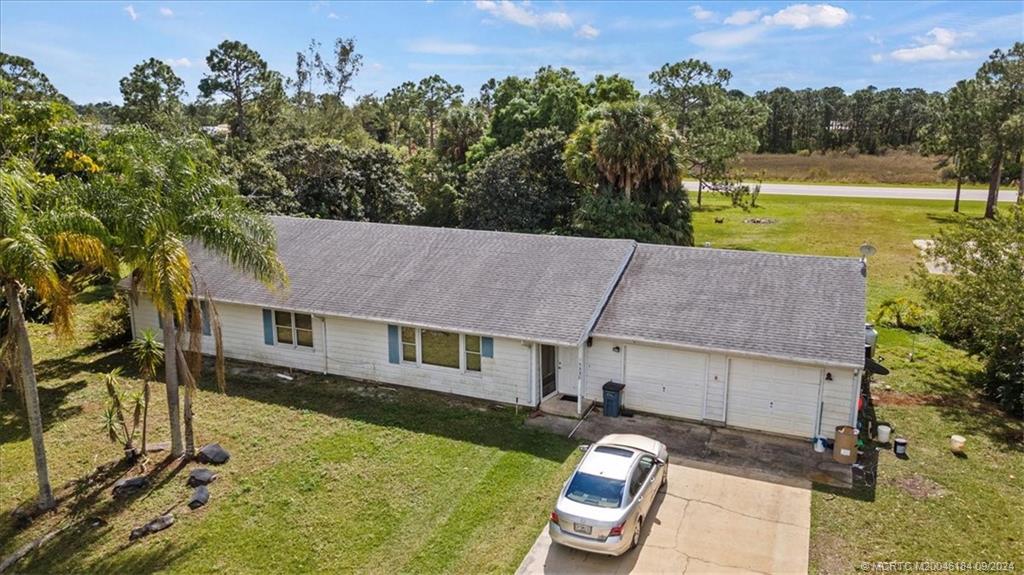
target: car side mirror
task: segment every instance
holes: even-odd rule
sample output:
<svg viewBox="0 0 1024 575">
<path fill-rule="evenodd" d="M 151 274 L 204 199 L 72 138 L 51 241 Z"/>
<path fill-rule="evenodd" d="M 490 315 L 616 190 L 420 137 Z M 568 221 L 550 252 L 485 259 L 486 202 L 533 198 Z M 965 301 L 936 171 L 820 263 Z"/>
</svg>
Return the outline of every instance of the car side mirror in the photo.
<svg viewBox="0 0 1024 575">
<path fill-rule="evenodd" d="M 583 444 L 578 447 L 578 449 L 579 451 L 584 452 L 588 451 L 588 450 L 590 446 L 589 444 Z"/>
<path fill-rule="evenodd" d="M 666 464 L 666 461 L 662 459 L 658 458 L 656 461 L 657 465 L 661 466 Z"/>
</svg>

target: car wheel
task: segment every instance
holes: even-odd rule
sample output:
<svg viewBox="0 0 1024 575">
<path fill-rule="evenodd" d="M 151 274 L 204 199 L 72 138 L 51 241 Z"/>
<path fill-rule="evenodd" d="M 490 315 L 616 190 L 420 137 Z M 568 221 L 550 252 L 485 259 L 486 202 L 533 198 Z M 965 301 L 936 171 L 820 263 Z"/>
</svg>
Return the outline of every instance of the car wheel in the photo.
<svg viewBox="0 0 1024 575">
<path fill-rule="evenodd" d="M 643 521 L 642 518 L 638 518 L 635 530 L 631 542 L 630 549 L 636 549 L 639 544 L 641 535 Z"/>
</svg>

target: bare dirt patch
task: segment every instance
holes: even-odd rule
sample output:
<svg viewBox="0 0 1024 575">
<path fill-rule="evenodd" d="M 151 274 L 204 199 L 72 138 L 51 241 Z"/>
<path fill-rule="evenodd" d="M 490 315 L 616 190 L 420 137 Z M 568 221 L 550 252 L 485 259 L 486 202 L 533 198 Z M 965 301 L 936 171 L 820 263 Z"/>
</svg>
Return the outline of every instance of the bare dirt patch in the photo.
<svg viewBox="0 0 1024 575">
<path fill-rule="evenodd" d="M 941 497 L 947 493 L 947 490 L 941 485 L 928 478 L 918 474 L 915 474 L 908 477 L 891 480 L 893 483 L 901 488 L 909 494 L 912 498 L 919 500 Z"/>
</svg>

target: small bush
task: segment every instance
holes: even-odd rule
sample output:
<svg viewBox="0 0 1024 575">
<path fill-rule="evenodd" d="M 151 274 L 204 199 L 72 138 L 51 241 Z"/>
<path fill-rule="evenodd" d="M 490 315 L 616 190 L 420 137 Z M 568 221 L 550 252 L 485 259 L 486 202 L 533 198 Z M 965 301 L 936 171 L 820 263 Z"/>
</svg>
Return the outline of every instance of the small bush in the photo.
<svg viewBox="0 0 1024 575">
<path fill-rule="evenodd" d="M 804 157 L 810 157 L 812 153 L 811 150 L 807 149 L 801 149 L 796 152 L 797 156 Z"/>
<path fill-rule="evenodd" d="M 89 325 L 89 332 L 96 344 L 104 348 L 118 347 L 127 343 L 130 337 L 130 320 L 127 299 L 123 293 L 117 293 L 112 299 L 101 304 L 98 312 Z"/>
<path fill-rule="evenodd" d="M 854 145 L 849 147 L 844 151 L 844 155 L 850 158 L 855 158 L 859 156 L 860 152 L 859 148 Z"/>
<path fill-rule="evenodd" d="M 920 330 L 926 321 L 926 313 L 924 308 L 915 302 L 903 297 L 887 299 L 880 306 L 876 318 L 876 322 L 883 326 L 914 330 Z"/>
</svg>

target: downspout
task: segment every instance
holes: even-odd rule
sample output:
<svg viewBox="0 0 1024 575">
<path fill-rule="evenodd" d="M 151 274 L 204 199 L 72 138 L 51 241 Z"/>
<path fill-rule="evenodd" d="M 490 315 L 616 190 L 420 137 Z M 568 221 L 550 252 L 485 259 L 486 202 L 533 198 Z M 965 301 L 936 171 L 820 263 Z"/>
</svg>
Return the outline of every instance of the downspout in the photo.
<svg viewBox="0 0 1024 575">
<path fill-rule="evenodd" d="M 538 407 L 537 388 L 537 372 L 536 357 L 537 345 L 535 342 L 531 342 L 529 350 L 530 350 L 530 357 L 529 366 L 530 372 L 529 376 L 531 405 L 535 408 Z"/>
<path fill-rule="evenodd" d="M 323 329 L 323 333 L 324 361 L 323 374 L 326 375 L 329 373 L 329 360 L 328 356 L 327 333 L 327 325 L 325 315 L 320 317 L 322 323 Z"/>
<path fill-rule="evenodd" d="M 583 412 L 583 384 L 584 372 L 585 350 L 586 343 L 582 343 L 577 349 L 577 362 L 578 366 L 577 375 L 577 416 L 582 418 Z"/>
</svg>

